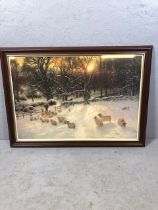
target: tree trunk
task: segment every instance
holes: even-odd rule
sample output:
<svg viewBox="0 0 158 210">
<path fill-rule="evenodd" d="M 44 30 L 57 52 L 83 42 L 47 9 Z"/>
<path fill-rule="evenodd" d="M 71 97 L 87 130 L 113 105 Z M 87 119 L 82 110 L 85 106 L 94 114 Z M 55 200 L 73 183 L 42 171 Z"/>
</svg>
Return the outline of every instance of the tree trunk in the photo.
<svg viewBox="0 0 158 210">
<path fill-rule="evenodd" d="M 34 102 L 34 98 L 32 94 L 31 96 L 32 102 Z"/>
<path fill-rule="evenodd" d="M 20 101 L 19 90 L 17 90 L 16 92 L 17 98 L 18 103 Z"/>
<path fill-rule="evenodd" d="M 101 86 L 100 92 L 100 96 L 102 99 L 103 95 L 103 88 Z"/>
<path fill-rule="evenodd" d="M 105 90 L 105 96 L 108 96 L 107 89 L 106 87 Z"/>
</svg>

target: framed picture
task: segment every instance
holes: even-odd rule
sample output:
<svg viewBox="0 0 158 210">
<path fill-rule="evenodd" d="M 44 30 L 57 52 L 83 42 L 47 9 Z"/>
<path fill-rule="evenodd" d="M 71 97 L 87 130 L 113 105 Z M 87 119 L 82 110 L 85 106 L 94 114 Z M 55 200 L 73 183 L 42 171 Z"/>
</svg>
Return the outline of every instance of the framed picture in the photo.
<svg viewBox="0 0 158 210">
<path fill-rule="evenodd" d="M 107 47 L 104 46 L 100 47 L 66 47 L 44 48 L 0 48 L 4 89 L 11 146 L 18 147 L 50 147 L 73 147 L 78 146 L 82 147 L 86 146 L 90 147 L 105 146 L 145 146 L 145 140 L 146 126 L 151 62 L 152 50 L 152 46 L 129 46 Z"/>
</svg>

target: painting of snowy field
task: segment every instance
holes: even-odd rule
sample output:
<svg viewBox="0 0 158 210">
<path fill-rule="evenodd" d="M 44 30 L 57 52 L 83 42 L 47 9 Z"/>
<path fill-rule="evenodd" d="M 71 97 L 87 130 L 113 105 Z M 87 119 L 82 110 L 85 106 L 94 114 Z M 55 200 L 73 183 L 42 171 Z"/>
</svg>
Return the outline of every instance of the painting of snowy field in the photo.
<svg viewBox="0 0 158 210">
<path fill-rule="evenodd" d="M 73 141 L 95 141 L 99 140 L 104 141 L 117 140 L 126 141 L 130 140 L 137 141 L 139 134 L 139 128 L 141 96 L 141 83 L 142 67 L 144 60 L 143 54 L 122 54 L 114 55 L 110 54 L 100 55 L 45 55 L 43 56 L 26 54 L 26 56 L 10 55 L 8 59 L 11 75 L 12 87 L 14 104 L 15 120 L 17 136 L 17 141 L 62 141 L 66 140 Z"/>
</svg>

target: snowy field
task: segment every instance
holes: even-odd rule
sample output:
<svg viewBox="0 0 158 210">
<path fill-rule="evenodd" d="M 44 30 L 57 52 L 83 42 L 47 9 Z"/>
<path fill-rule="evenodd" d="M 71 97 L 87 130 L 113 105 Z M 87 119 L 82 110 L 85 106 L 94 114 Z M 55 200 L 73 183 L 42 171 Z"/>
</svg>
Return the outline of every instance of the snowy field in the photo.
<svg viewBox="0 0 158 210">
<path fill-rule="evenodd" d="M 43 139 L 47 140 L 52 139 L 58 140 L 57 139 L 81 140 L 92 139 L 90 140 L 114 138 L 112 139 L 124 139 L 128 138 L 135 139 L 137 138 L 137 129 L 138 107 L 138 100 L 133 100 L 129 99 L 123 100 L 124 99 L 118 100 L 112 101 L 103 101 L 93 102 L 88 105 L 80 104 L 71 105 L 67 108 L 63 107 L 62 108 L 61 112 L 57 114 L 54 118 L 58 123 L 56 127 L 50 123 L 42 123 L 40 120 L 30 121 L 30 116 L 21 117 L 17 119 L 18 139 Z M 106 122 L 103 127 L 98 127 L 94 121 L 94 117 L 99 114 L 100 112 L 104 115 L 111 115 L 112 119 L 111 123 Z M 69 121 L 75 123 L 76 127 L 75 129 L 68 128 L 67 124 L 63 124 L 58 122 L 57 116 L 63 116 Z M 118 118 L 124 118 L 127 123 L 127 127 L 121 127 L 117 124 Z M 130 107 L 126 110 L 122 110 L 123 107 Z M 54 106 L 50 106 L 50 110 L 54 110 Z M 39 106 L 38 109 L 42 109 Z"/>
</svg>

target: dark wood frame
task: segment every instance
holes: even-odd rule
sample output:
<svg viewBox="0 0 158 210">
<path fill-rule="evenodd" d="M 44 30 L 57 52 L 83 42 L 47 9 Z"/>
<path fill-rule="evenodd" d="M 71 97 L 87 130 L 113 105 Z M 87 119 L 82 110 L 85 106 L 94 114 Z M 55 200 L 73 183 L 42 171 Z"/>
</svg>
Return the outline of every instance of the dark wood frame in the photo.
<svg viewBox="0 0 158 210">
<path fill-rule="evenodd" d="M 10 145 L 13 147 L 98 147 L 105 146 L 109 147 L 114 146 L 124 146 L 122 147 L 129 146 L 145 146 L 147 115 L 148 102 L 149 90 L 150 76 L 151 68 L 152 46 L 106 46 L 108 47 L 102 46 L 97 47 L 62 47 L 28 48 L 0 48 L 1 63 L 2 69 L 3 81 L 4 87 L 5 99 L 7 114 L 8 125 L 9 129 Z M 13 54 L 42 53 L 57 53 L 62 54 L 67 53 L 71 54 L 75 53 L 88 54 L 94 53 L 92 54 L 121 53 L 132 53 L 130 52 L 137 53 L 145 53 L 144 72 L 143 82 L 142 97 L 142 106 L 140 111 L 141 117 L 140 122 L 139 141 L 80 141 L 55 141 L 50 142 L 46 141 L 42 142 L 41 141 L 23 142 L 17 142 L 16 140 L 14 120 L 13 113 L 13 104 L 11 98 L 11 86 L 9 80 L 9 74 L 7 62 L 7 53 Z"/>
</svg>

